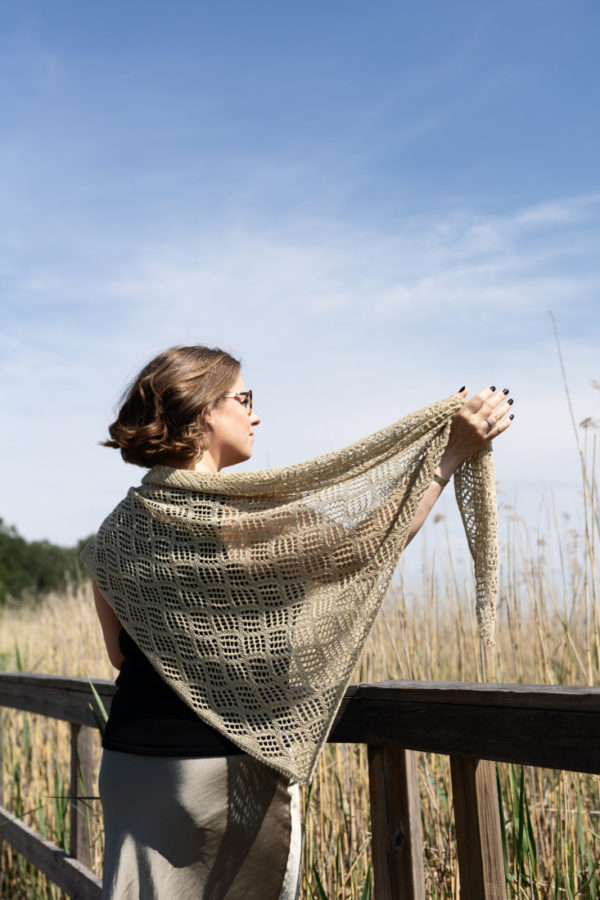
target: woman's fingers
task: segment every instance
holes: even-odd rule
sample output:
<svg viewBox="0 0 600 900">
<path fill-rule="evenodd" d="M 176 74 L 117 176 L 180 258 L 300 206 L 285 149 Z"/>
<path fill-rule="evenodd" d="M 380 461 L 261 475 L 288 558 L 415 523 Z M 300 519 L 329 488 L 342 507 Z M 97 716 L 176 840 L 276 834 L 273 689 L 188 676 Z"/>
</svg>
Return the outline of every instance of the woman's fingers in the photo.
<svg viewBox="0 0 600 900">
<path fill-rule="evenodd" d="M 493 398 L 498 396 L 503 397 L 502 391 L 498 392 L 495 386 L 491 386 L 486 388 L 485 388 L 471 398 L 465 405 L 468 408 L 473 412 L 478 412 L 485 404 L 490 402 Z"/>
<path fill-rule="evenodd" d="M 483 417 L 488 430 L 486 437 L 491 439 L 499 434 L 508 427 L 514 418 L 510 411 L 514 402 L 512 398 L 508 397 L 509 389 L 505 388 L 501 391 L 497 391 L 490 395 L 483 403 L 478 412 L 479 416 Z"/>
<path fill-rule="evenodd" d="M 508 412 L 508 407 L 513 404 L 513 400 L 509 396 L 509 389 L 505 387 L 502 391 L 497 391 L 485 400 L 479 410 L 487 415 L 498 417 Z"/>
<path fill-rule="evenodd" d="M 498 390 L 491 396 L 487 402 L 492 407 L 497 407 L 503 405 L 508 400 L 509 390 L 508 388 L 503 388 L 502 390 Z"/>
<path fill-rule="evenodd" d="M 505 416 L 491 428 L 486 436 L 490 441 L 507 429 L 511 425 L 514 418 L 514 414 L 505 415 Z"/>
<path fill-rule="evenodd" d="M 463 387 L 456 391 L 452 396 L 463 398 L 468 394 L 468 388 L 464 385 Z"/>
<path fill-rule="evenodd" d="M 514 418 L 511 410 L 514 401 L 509 396 L 509 388 L 503 388 L 499 390 L 493 385 L 481 390 L 465 403 L 459 413 L 463 417 L 471 422 L 479 435 L 486 441 L 492 439 L 506 429 Z M 462 392 L 457 395 L 462 397 Z"/>
</svg>

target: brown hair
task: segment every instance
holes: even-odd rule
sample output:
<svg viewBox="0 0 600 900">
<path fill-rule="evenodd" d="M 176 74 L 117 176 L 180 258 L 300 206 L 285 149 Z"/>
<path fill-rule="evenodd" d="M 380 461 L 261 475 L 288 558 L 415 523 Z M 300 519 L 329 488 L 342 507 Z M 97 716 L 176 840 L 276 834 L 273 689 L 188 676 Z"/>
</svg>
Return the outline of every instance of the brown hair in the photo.
<svg viewBox="0 0 600 900">
<path fill-rule="evenodd" d="M 206 447 L 206 418 L 232 386 L 240 372 L 240 362 L 221 349 L 202 346 L 175 346 L 165 351 L 149 362 L 126 390 L 120 402 L 121 406 L 116 420 L 108 427 L 111 439 L 102 442 L 103 446 L 118 448 L 125 461 L 145 467 L 151 467 L 158 464 L 191 464 Z"/>
</svg>

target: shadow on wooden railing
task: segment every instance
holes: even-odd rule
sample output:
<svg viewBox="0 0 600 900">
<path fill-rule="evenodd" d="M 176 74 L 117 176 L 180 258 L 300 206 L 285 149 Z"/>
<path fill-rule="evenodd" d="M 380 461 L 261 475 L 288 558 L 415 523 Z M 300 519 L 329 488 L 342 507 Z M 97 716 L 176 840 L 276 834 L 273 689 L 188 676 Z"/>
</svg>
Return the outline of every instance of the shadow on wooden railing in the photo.
<svg viewBox="0 0 600 900">
<path fill-rule="evenodd" d="M 425 896 L 416 750 L 450 755 L 461 894 L 462 900 L 497 900 L 506 896 L 494 761 L 600 774 L 600 688 L 417 682 L 388 682 L 376 684 L 357 684 L 349 686 L 329 741 L 368 744 L 375 900 L 424 900 Z M 71 797 L 95 794 L 91 776 L 96 724 L 92 691 L 86 679 L 19 673 L 0 673 L 0 705 L 71 722 Z M 0 769 L 0 835 L 70 896 L 92 900 L 101 898 L 101 882 L 88 868 L 90 861 L 85 811 L 81 803 L 71 802 L 70 854 L 43 838 L 4 808 Z M 94 685 L 107 710 L 115 690 L 113 682 L 95 679 Z"/>
</svg>

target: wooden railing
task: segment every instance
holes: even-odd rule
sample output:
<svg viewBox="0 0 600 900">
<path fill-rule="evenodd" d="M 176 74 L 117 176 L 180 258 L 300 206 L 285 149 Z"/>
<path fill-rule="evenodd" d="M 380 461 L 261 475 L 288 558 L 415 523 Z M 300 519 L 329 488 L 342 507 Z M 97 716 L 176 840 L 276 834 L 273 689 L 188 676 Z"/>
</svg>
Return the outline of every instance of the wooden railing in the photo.
<svg viewBox="0 0 600 900">
<path fill-rule="evenodd" d="M 375 900 L 425 900 L 419 797 L 415 750 L 450 755 L 461 894 L 462 900 L 503 900 L 506 894 L 494 760 L 600 774 L 600 688 L 407 682 L 350 685 L 329 741 L 368 744 Z M 89 869 L 89 848 L 85 810 L 75 798 L 95 794 L 91 778 L 96 722 L 91 687 L 86 679 L 0 672 L 0 705 L 65 720 L 71 723 L 71 838 L 70 855 L 39 835 L 2 806 L 2 783 L 0 778 L 0 838 L 7 841 L 72 897 L 100 900 L 102 883 Z M 114 691 L 113 682 L 94 680 L 94 686 L 108 710 Z"/>
</svg>

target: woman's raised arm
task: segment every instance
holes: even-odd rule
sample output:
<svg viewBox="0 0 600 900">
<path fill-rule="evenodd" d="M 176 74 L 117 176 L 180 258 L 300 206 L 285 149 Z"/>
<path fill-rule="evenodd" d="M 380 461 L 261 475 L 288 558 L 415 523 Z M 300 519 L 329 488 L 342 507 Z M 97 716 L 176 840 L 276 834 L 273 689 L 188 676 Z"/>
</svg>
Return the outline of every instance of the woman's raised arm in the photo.
<svg viewBox="0 0 600 900">
<path fill-rule="evenodd" d="M 321 584 L 351 574 L 374 556 L 389 530 L 402 512 L 402 507 L 407 488 L 403 484 L 379 507 L 367 515 L 351 530 L 310 506 L 300 504 L 260 512 L 255 523 L 246 514 L 241 528 L 238 524 L 234 507 L 225 507 L 221 530 L 229 558 L 238 562 L 250 573 L 257 574 L 274 566 L 291 577 L 303 576 Z M 510 425 L 509 413 L 512 403 L 503 391 L 487 388 L 462 405 L 453 418 L 448 443 L 436 472 L 437 478 L 427 488 L 409 526 L 407 543 L 413 538 L 422 526 L 448 479 L 465 459 L 474 454 Z M 462 397 L 466 389 L 455 395 Z"/>
<path fill-rule="evenodd" d="M 493 386 L 484 389 L 463 404 L 453 418 L 448 444 L 436 472 L 437 480 L 433 481 L 425 493 L 413 519 L 409 532 L 407 544 L 417 534 L 440 495 L 445 485 L 463 461 L 476 453 L 510 426 L 514 416 L 510 411 L 514 401 L 508 397 L 509 389 L 498 390 Z M 463 388 L 456 396 L 461 397 L 467 395 L 467 389 Z"/>
</svg>

